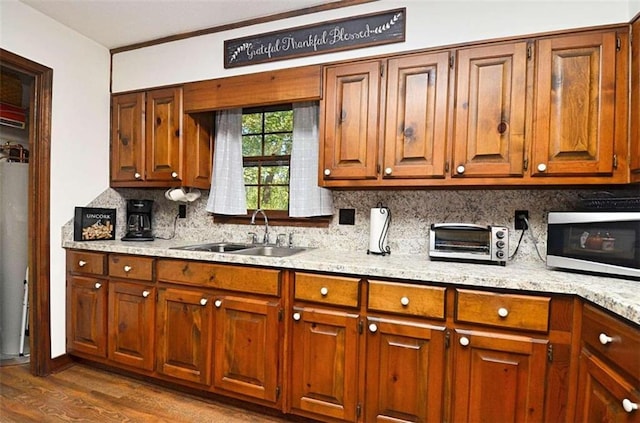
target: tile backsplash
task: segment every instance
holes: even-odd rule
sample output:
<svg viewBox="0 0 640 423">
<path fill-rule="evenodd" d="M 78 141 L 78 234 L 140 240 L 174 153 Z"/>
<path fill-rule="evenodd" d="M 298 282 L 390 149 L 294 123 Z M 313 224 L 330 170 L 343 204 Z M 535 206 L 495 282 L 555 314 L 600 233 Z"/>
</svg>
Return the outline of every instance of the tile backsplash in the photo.
<svg viewBox="0 0 640 423">
<path fill-rule="evenodd" d="M 366 191 L 333 191 L 335 217 L 328 228 L 279 227 L 271 225 L 272 243 L 277 233 L 293 233 L 293 245 L 347 250 L 367 250 L 369 245 L 369 223 L 370 209 L 380 204 L 390 209 L 392 217 L 388 237 L 391 253 L 406 254 L 426 254 L 428 250 L 428 231 L 431 223 L 456 222 L 504 225 L 510 228 L 510 254 L 514 251 L 522 231 L 513 229 L 514 210 L 528 210 L 531 232 L 525 234 L 514 261 L 539 261 L 535 248 L 536 243 L 543 258 L 546 250 L 546 217 L 549 210 L 569 210 L 575 208 L 581 196 L 592 195 L 596 190 L 560 189 L 528 190 L 446 190 Z M 185 244 L 209 241 L 249 241 L 249 228 L 245 225 L 220 224 L 204 209 L 208 198 L 208 192 L 203 192 L 201 198 L 187 205 L 187 218 L 177 219 L 178 204 L 163 197 L 165 190 L 151 189 L 108 189 L 88 205 L 94 207 L 109 207 L 117 209 L 117 239 L 124 235 L 126 208 L 126 199 L 154 199 L 154 212 L 152 226 L 157 237 L 185 240 Z M 338 224 L 338 209 L 355 209 L 355 225 Z"/>
</svg>

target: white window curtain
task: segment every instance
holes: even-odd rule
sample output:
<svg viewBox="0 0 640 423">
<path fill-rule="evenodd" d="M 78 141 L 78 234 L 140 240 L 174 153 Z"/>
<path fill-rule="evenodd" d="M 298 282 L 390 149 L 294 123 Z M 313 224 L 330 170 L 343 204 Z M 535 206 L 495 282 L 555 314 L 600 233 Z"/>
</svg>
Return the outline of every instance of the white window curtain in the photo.
<svg viewBox="0 0 640 423">
<path fill-rule="evenodd" d="M 247 215 L 246 198 L 243 170 L 242 139 L 242 109 L 232 109 L 216 112 L 216 134 L 214 152 L 214 158 L 211 189 L 206 208 L 208 212 L 227 215 Z"/>
<path fill-rule="evenodd" d="M 294 124 L 290 168 L 290 196 L 289 213 L 290 217 L 301 217 L 324 216 L 333 214 L 333 205 L 331 191 L 318 186 L 318 165 L 319 147 L 318 124 L 318 104 L 313 102 L 293 103 L 293 120 Z"/>
</svg>

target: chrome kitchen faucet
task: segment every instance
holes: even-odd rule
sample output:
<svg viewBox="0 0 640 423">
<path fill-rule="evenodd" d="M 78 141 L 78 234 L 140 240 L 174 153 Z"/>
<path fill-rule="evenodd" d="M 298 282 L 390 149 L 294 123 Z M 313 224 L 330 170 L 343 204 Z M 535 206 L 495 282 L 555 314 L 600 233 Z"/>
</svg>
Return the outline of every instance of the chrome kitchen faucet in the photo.
<svg viewBox="0 0 640 423">
<path fill-rule="evenodd" d="M 254 211 L 254 212 L 251 219 L 251 225 L 255 225 L 255 219 L 257 214 L 260 213 L 263 215 L 265 224 L 265 228 L 263 240 L 263 244 L 265 245 L 269 243 L 269 235 L 268 230 L 269 232 L 268 219 L 266 214 L 262 209 L 258 209 Z"/>
</svg>

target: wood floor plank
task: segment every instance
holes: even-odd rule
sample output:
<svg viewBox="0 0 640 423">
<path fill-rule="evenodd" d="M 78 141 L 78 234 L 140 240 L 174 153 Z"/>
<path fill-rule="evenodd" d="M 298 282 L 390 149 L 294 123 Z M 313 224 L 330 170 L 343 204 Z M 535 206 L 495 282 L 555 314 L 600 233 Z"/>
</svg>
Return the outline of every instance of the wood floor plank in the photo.
<svg viewBox="0 0 640 423">
<path fill-rule="evenodd" d="M 31 376 L 28 365 L 0 367 L 0 423 L 53 422 L 81 422 L 130 423 L 145 422 L 172 423 L 213 422 L 236 423 L 278 423 L 288 421 L 281 418 L 263 415 L 141 381 L 83 365 L 77 364 L 56 374 L 43 378 Z"/>
</svg>

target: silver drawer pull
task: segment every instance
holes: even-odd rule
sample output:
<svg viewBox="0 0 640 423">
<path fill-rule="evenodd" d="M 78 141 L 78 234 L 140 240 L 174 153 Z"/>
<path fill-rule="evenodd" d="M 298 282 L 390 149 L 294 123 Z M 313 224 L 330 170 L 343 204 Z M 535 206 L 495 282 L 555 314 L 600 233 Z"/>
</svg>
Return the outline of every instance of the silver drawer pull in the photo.
<svg viewBox="0 0 640 423">
<path fill-rule="evenodd" d="M 371 323 L 369 326 L 369 328 L 370 332 L 374 333 L 377 332 L 378 328 L 376 324 L 375 323 Z"/>
<path fill-rule="evenodd" d="M 465 337 L 461 337 L 459 341 L 460 345 L 464 346 L 465 347 L 469 345 L 470 343 L 470 342 L 469 338 Z"/>
<path fill-rule="evenodd" d="M 123 268 L 123 269 L 125 273 L 129 273 L 132 269 L 132 267 L 128 265 L 125 265 Z"/>
<path fill-rule="evenodd" d="M 625 397 L 622 402 L 623 409 L 628 413 L 630 413 L 636 410 L 638 410 L 638 404 L 633 402 Z"/>
<path fill-rule="evenodd" d="M 81 259 L 78 263 L 79 267 L 84 267 L 87 263 L 86 261 L 82 260 Z"/>
<path fill-rule="evenodd" d="M 145 289 L 142 293 L 142 296 L 145 298 L 149 297 L 150 293 L 150 291 L 146 290 Z"/>
<path fill-rule="evenodd" d="M 613 342 L 613 338 L 604 333 L 600 333 L 599 337 L 599 341 L 602 345 L 606 345 L 612 342 Z"/>
<path fill-rule="evenodd" d="M 405 296 L 403 296 L 400 300 L 401 305 L 406 307 L 407 306 L 409 305 L 409 298 Z"/>
<path fill-rule="evenodd" d="M 208 300 L 206 298 L 202 298 L 200 301 L 200 305 L 205 306 L 207 304 Z"/>
<path fill-rule="evenodd" d="M 101 288 L 102 284 L 98 282 L 96 282 L 94 286 L 95 288 L 96 289 L 97 289 Z"/>
<path fill-rule="evenodd" d="M 498 309 L 498 313 L 499 317 L 504 318 L 505 318 L 508 316 L 509 312 L 507 308 L 502 307 Z"/>
<path fill-rule="evenodd" d="M 178 173 L 174 171 L 175 172 L 172 172 L 171 176 L 173 177 L 171 178 L 175 178 L 174 179 L 178 177 Z"/>
<path fill-rule="evenodd" d="M 141 179 L 142 175 L 140 173 L 136 172 L 135 174 L 134 172 L 134 178 L 137 179 Z"/>
<path fill-rule="evenodd" d="M 219 299 L 215 301 L 214 304 L 216 308 L 220 308 L 222 304 L 222 300 Z"/>
<path fill-rule="evenodd" d="M 322 287 L 320 290 L 320 294 L 324 297 L 328 295 L 328 288 L 326 287 Z"/>
<path fill-rule="evenodd" d="M 293 320 L 298 321 L 301 319 L 301 314 L 298 312 L 294 312 L 292 316 Z"/>
</svg>

